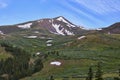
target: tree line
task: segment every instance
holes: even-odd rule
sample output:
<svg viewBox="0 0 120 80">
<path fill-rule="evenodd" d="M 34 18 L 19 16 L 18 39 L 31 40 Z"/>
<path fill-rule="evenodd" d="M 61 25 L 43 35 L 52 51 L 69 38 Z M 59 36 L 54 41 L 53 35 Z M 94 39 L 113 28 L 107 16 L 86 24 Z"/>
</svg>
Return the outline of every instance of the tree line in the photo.
<svg viewBox="0 0 120 80">
<path fill-rule="evenodd" d="M 98 61 L 96 74 L 95 76 L 95 80 L 101 80 L 105 80 L 103 77 L 102 65 L 101 64 L 103 63 L 99 62 Z M 86 79 L 87 80 L 94 80 L 93 77 L 94 79 L 94 74 L 93 76 L 94 73 L 92 67 L 90 66 L 89 68 L 88 75 Z M 118 69 L 118 77 L 114 77 L 113 80 L 120 80 L 120 69 Z"/>
<path fill-rule="evenodd" d="M 87 76 L 84 76 L 84 77 L 79 77 L 79 78 L 84 78 L 85 80 L 120 80 L 120 69 L 118 69 L 118 77 L 113 77 L 113 79 L 105 79 L 105 78 L 103 78 L 103 71 L 102 71 L 102 65 L 101 65 L 102 63 L 101 62 L 98 62 L 97 66 L 96 67 L 97 67 L 97 71 L 95 72 L 95 76 L 94 76 L 94 72 L 92 66 L 90 66 L 88 70 Z M 54 76 L 52 75 L 48 79 L 45 80 L 55 80 Z M 64 77 L 62 80 L 69 80 L 69 77 Z M 77 77 L 78 78 L 78 77 Z"/>
<path fill-rule="evenodd" d="M 3 41 L 0 45 L 5 48 L 5 51 L 10 52 L 12 56 L 13 57 L 10 57 L 4 60 L 2 58 L 0 61 L 0 80 L 19 80 L 21 78 L 28 76 L 30 76 L 34 73 L 39 71 L 43 68 L 43 64 L 41 59 L 39 58 L 35 60 L 32 62 L 31 59 L 31 54 L 27 51 L 19 47 L 13 46 L 12 44 L 4 42 Z"/>
</svg>

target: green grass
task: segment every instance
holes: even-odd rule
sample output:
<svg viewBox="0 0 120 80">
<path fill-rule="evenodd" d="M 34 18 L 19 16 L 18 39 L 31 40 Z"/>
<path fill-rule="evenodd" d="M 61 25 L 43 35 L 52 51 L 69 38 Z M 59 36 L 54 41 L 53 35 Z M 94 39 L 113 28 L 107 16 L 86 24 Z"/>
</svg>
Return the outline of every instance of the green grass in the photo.
<svg viewBox="0 0 120 80">
<path fill-rule="evenodd" d="M 116 77 L 117 75 L 117 73 L 114 73 L 119 69 L 120 61 L 120 57 L 118 56 L 120 51 L 119 50 L 117 51 L 109 50 L 101 52 L 93 51 L 74 51 L 70 50 L 72 51 L 61 51 L 60 57 L 57 57 L 61 59 L 51 59 L 51 58 L 47 60 L 44 64 L 44 67 L 42 71 L 35 74 L 31 77 L 24 79 L 21 80 L 35 80 L 33 79 L 37 80 L 48 77 L 51 75 L 53 75 L 57 78 L 55 79 L 61 80 L 61 77 L 66 76 L 71 77 L 73 75 L 86 75 L 88 71 L 89 66 L 93 65 L 94 71 L 96 70 L 96 65 L 98 61 L 102 61 L 103 62 L 102 66 L 103 66 L 102 68 L 104 72 L 104 77 Z M 49 62 L 56 60 L 63 62 L 63 65 L 59 67 L 53 66 L 50 65 Z M 69 58 L 67 58 L 63 57 L 65 56 Z M 75 79 L 71 79 L 69 80 L 73 80 Z M 80 79 L 76 79 L 74 80 L 78 80 Z M 113 76 L 110 75 L 114 74 L 113 75 Z"/>
<path fill-rule="evenodd" d="M 9 57 L 12 57 L 12 55 L 8 52 L 5 51 L 4 48 L 0 47 L 0 60 L 3 59 L 5 59 Z"/>
<path fill-rule="evenodd" d="M 96 64 L 96 61 L 86 59 L 74 60 L 59 60 L 58 58 L 58 62 L 59 61 L 63 64 L 60 66 L 56 66 L 50 65 L 50 62 L 53 61 L 55 61 L 51 59 L 51 60 L 48 61 L 44 63 L 44 67 L 42 71 L 35 74 L 31 77 L 27 78 L 30 80 L 34 80 L 35 79 L 40 80 L 38 79 L 42 78 L 40 79 L 48 77 L 51 75 L 54 75 L 55 77 L 60 78 L 64 76 L 72 76 L 73 74 L 76 75 L 82 75 L 86 73 L 87 71 L 87 67 L 88 69 L 87 65 L 88 66 L 91 64 Z M 24 79 L 22 80 L 26 80 L 28 79 Z"/>
<path fill-rule="evenodd" d="M 96 34 L 92 34 L 88 35 L 85 36 L 87 36 L 85 39 L 79 40 L 76 38 L 80 36 L 65 36 L 67 37 L 61 36 L 55 36 L 51 35 L 46 38 L 51 37 L 53 38 L 53 46 L 51 47 L 47 47 L 46 44 L 47 39 L 39 39 L 41 38 L 33 39 L 29 39 L 19 36 L 13 36 L 6 39 L 5 40 L 17 46 L 20 46 L 29 51 L 33 54 L 37 52 L 43 52 L 45 55 L 48 51 L 52 51 L 56 50 L 59 51 L 59 55 L 61 56 L 49 56 L 48 59 L 44 60 L 44 67 L 42 71 L 36 73 L 29 77 L 22 79 L 20 80 L 43 80 L 47 78 L 51 75 L 55 75 L 53 76 L 57 79 L 55 80 L 61 80 L 62 77 L 66 76 L 70 77 L 74 75 L 86 75 L 88 71 L 89 66 L 93 65 L 94 70 L 96 70 L 96 66 L 97 62 L 101 61 L 103 62 L 102 66 L 103 66 L 102 68 L 105 74 L 103 75 L 106 77 L 116 77 L 117 74 L 115 72 L 119 69 L 120 63 L 120 55 L 119 57 L 120 51 L 120 35 L 116 34 L 118 35 Z M 61 67 L 60 65 L 59 67 L 50 65 L 50 62 L 56 60 L 63 62 L 62 63 Z M 71 78 L 70 80 L 75 80 Z M 79 79 L 74 79 L 77 80 L 81 80 Z M 6 55 L 5 53 L 3 56 L 3 58 L 5 54 Z"/>
</svg>

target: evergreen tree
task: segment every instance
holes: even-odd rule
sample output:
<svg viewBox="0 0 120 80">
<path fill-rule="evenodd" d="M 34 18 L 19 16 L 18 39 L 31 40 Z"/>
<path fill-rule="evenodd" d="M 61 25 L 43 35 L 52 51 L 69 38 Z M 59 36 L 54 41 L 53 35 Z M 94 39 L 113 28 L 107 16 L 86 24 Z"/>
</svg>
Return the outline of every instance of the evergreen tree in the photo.
<svg viewBox="0 0 120 80">
<path fill-rule="evenodd" d="M 35 61 L 32 65 L 29 64 L 31 55 L 29 55 L 31 54 L 27 52 L 29 51 L 26 51 L 23 49 L 19 47 L 14 46 L 7 42 L 8 43 L 2 43 L 1 46 L 6 48 L 5 49 L 5 50 L 11 53 L 12 57 L 10 57 L 4 60 L 1 59 L 0 62 L 0 76 L 4 74 L 7 74 L 9 76 L 7 80 L 18 80 L 23 77 L 28 76 L 29 76 L 34 73 L 41 70 L 43 68 L 43 64 L 40 58 L 36 60 Z M 0 80 L 2 80 L 1 77 Z"/>
<path fill-rule="evenodd" d="M 120 76 L 120 69 L 118 70 L 119 72 L 119 78 Z"/>
<path fill-rule="evenodd" d="M 120 78 L 118 77 L 114 77 L 114 80 L 120 80 Z"/>
<path fill-rule="evenodd" d="M 40 71 L 43 67 L 43 63 L 42 63 L 41 59 L 37 59 L 35 62 L 34 68 L 34 72 Z"/>
<path fill-rule="evenodd" d="M 56 50 L 56 55 L 59 56 L 59 52 L 57 51 Z"/>
<path fill-rule="evenodd" d="M 93 72 L 92 67 L 89 67 L 89 69 L 88 76 L 86 80 L 92 80 L 93 76 Z"/>
<path fill-rule="evenodd" d="M 3 63 L 4 65 L 4 61 L 5 60 L 1 59 L 0 64 L 0 75 L 4 73 L 4 69 L 2 68 L 4 68 Z"/>
<path fill-rule="evenodd" d="M 103 74 L 102 69 L 101 62 L 98 62 L 97 67 L 96 77 L 95 75 L 96 79 L 97 80 L 103 80 L 102 75 Z"/>
<path fill-rule="evenodd" d="M 49 80 L 54 80 L 54 77 L 52 76 L 51 75 Z"/>
</svg>

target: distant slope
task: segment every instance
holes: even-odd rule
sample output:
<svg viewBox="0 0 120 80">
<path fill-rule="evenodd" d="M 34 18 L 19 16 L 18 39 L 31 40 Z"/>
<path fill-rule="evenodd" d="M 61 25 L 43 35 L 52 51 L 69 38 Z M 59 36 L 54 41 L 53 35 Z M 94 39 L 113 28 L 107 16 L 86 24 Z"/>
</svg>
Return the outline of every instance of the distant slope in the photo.
<svg viewBox="0 0 120 80">
<path fill-rule="evenodd" d="M 109 33 L 114 34 L 120 34 L 120 22 L 119 22 L 117 23 L 116 23 L 106 28 L 103 28 L 102 32 L 108 33 L 111 34 Z"/>
</svg>

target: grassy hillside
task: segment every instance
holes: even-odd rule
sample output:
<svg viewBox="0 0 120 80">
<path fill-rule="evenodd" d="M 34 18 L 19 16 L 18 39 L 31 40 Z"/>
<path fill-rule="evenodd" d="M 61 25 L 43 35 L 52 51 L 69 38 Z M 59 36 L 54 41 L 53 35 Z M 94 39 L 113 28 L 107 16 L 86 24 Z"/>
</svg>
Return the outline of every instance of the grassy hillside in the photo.
<svg viewBox="0 0 120 80">
<path fill-rule="evenodd" d="M 40 37 L 33 39 L 26 38 L 21 35 L 17 36 L 9 36 L 4 39 L 4 41 L 9 42 L 15 46 L 19 46 L 25 49 L 31 53 L 31 54 L 35 54 L 37 52 L 41 52 L 48 55 L 47 59 L 43 60 L 44 64 L 44 68 L 41 71 L 34 74 L 32 76 L 21 79 L 22 80 L 43 80 L 50 77 L 52 74 L 55 78 L 55 80 L 61 80 L 65 77 L 69 77 L 70 79 L 71 80 L 81 80 L 78 78 L 79 79 L 75 78 L 74 79 L 71 77 L 78 76 L 85 76 L 87 75 L 89 66 L 93 66 L 93 69 L 95 73 L 96 69 L 97 62 L 101 61 L 102 63 L 102 69 L 104 73 L 103 72 L 105 78 L 108 77 L 114 77 L 118 76 L 118 71 L 120 64 L 120 56 L 118 56 L 120 53 L 120 35 L 118 34 L 114 34 L 110 35 L 106 34 L 88 34 L 90 35 L 85 35 L 86 37 L 82 39 L 79 39 L 77 38 L 83 35 L 71 36 L 62 36 L 48 35 L 43 39 L 40 38 Z M 50 61 L 51 63 L 53 61 L 59 61 L 63 64 L 60 66 L 56 66 L 50 65 Z M 48 38 L 52 38 L 53 41 L 52 42 L 53 45 L 49 47 L 47 45 L 46 47 L 46 42 L 50 39 Z M 59 55 L 56 55 L 52 53 L 50 54 L 47 53 L 50 52 L 55 52 L 53 51 L 58 51 Z M 1 42 L 3 41 L 2 39 Z M 2 49 L 1 51 L 3 52 Z M 85 79 L 80 79 L 83 80 Z"/>
<path fill-rule="evenodd" d="M 54 57 L 54 58 L 52 61 L 51 59 L 45 62 L 44 65 L 45 65 L 44 69 L 36 74 L 35 74 L 31 77 L 23 79 L 24 80 L 36 80 L 43 79 L 45 77 L 50 77 L 48 76 L 53 75 L 57 78 L 55 79 L 62 80 L 63 77 L 66 76 L 70 77 L 74 75 L 86 75 L 87 73 L 87 71 L 90 65 L 93 65 L 95 69 L 96 64 L 98 61 L 102 61 L 103 62 L 103 66 L 104 76 L 107 77 L 113 77 L 109 75 L 112 75 L 117 76 L 117 72 L 115 72 L 119 69 L 120 61 L 120 57 L 118 56 L 120 52 L 119 47 L 120 49 L 120 43 L 119 38 L 120 38 L 118 34 L 116 38 L 116 35 L 108 35 L 104 34 L 100 35 L 98 34 L 96 35 L 86 35 L 88 36 L 84 39 L 80 40 L 77 39 L 78 35 L 77 37 L 67 37 L 64 39 L 63 37 L 55 39 L 54 42 L 55 45 L 51 48 L 49 49 L 54 50 L 58 50 L 60 56 L 58 57 Z M 53 61 L 56 60 L 63 62 L 63 65 L 59 67 L 52 66 L 51 67 L 50 62 Z M 72 80 L 77 80 L 78 79 L 74 79 Z M 71 80 L 73 79 L 69 79 Z M 109 76 L 106 76 L 107 75 Z"/>
</svg>

